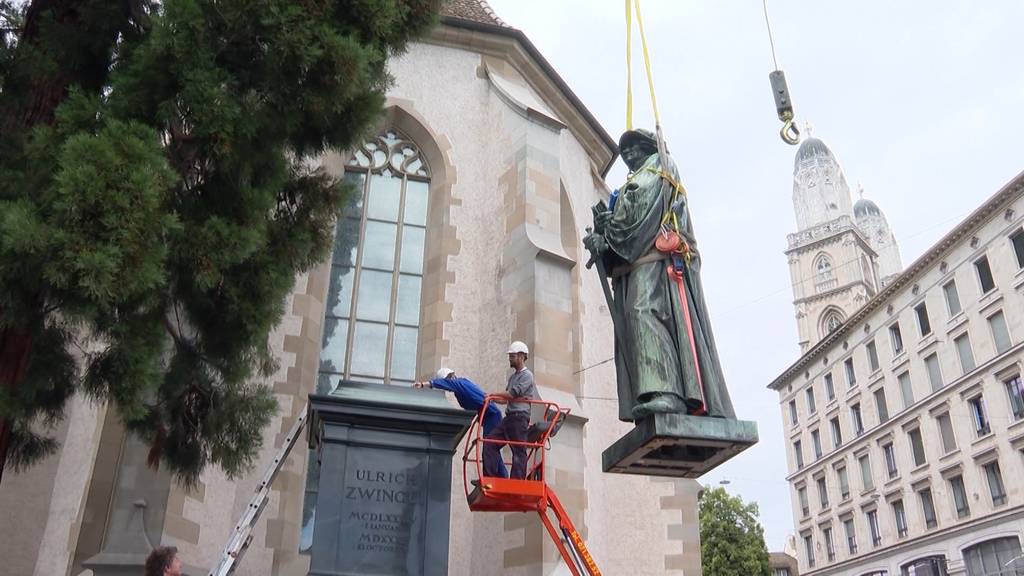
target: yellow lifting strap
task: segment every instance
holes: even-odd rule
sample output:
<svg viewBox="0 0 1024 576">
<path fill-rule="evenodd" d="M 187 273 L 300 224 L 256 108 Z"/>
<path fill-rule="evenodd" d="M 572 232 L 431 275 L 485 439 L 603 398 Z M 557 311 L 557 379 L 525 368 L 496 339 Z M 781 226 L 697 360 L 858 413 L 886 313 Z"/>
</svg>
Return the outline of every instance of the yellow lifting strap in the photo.
<svg viewBox="0 0 1024 576">
<path fill-rule="evenodd" d="M 627 80 L 626 126 L 627 130 L 633 130 L 632 115 L 632 73 L 631 56 L 632 42 L 631 38 L 632 26 L 632 13 L 635 9 L 642 46 L 643 56 L 655 122 L 655 130 L 659 155 L 664 158 L 665 148 L 663 136 L 660 124 L 660 116 L 658 110 L 648 49 L 642 19 L 639 0 L 625 0 L 626 16 L 626 46 Z"/>
<path fill-rule="evenodd" d="M 627 95 L 626 126 L 627 130 L 632 130 L 632 68 L 631 59 L 632 41 L 631 37 L 632 29 L 632 11 L 635 9 L 642 46 L 642 50 L 654 117 L 656 124 L 660 126 L 660 120 L 655 93 L 648 49 L 645 36 L 639 0 L 625 0 L 626 18 L 626 53 L 627 75 Z"/>
</svg>

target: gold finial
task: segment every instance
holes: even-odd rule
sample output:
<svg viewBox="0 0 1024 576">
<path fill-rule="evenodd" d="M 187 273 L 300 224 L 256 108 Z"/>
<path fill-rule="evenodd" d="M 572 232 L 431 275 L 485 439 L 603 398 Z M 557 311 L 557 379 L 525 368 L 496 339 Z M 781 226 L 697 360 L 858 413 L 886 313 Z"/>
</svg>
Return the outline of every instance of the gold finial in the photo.
<svg viewBox="0 0 1024 576">
<path fill-rule="evenodd" d="M 808 138 L 812 137 L 813 127 L 813 126 L 809 120 L 805 120 L 804 130 Z"/>
<path fill-rule="evenodd" d="M 859 181 L 857 184 L 859 198 L 863 200 L 864 194 L 864 190 L 863 186 Z"/>
</svg>

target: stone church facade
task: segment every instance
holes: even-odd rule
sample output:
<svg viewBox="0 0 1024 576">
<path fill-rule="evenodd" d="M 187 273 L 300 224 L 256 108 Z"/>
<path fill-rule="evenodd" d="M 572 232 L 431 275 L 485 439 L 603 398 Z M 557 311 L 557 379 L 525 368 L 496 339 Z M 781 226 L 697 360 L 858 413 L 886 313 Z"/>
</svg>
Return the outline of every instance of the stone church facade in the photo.
<svg viewBox="0 0 1024 576">
<path fill-rule="evenodd" d="M 403 385 L 429 377 L 443 364 L 492 391 L 503 389 L 508 373 L 505 351 L 511 339 L 526 341 L 542 397 L 573 409 L 549 454 L 550 479 L 605 574 L 700 575 L 696 482 L 603 474 L 600 453 L 631 427 L 618 421 L 613 366 L 611 320 L 595 274 L 583 268 L 582 230 L 590 221 L 590 206 L 609 195 L 603 178 L 616 156 L 615 143 L 521 31 L 505 25 L 483 1 L 449 0 L 439 27 L 389 64 L 396 81 L 388 96 L 385 115 L 360 147 L 319 158 L 325 170 L 356 185 L 360 193 L 340 214 L 335 250 L 328 262 L 297 278 L 282 322 L 269 338 L 281 367 L 265 384 L 273 388 L 281 409 L 265 432 L 263 449 L 256 467 L 243 478 L 228 479 L 218 469 L 206 471 L 198 488 L 190 492 L 145 465 L 146 448 L 125 435 L 115 413 L 80 397 L 73 400 L 59 432 L 62 450 L 25 474 L 6 474 L 0 489 L 0 551 L 4 573 L 46 576 L 114 573 L 111 566 L 137 563 L 153 545 L 175 545 L 193 575 L 209 570 L 310 393 L 330 391 L 340 378 Z M 464 500 L 461 462 L 453 470 L 449 574 L 462 576 L 568 574 L 535 514 L 470 514 Z M 238 573 L 265 576 L 305 575 L 310 559 L 304 552 L 318 486 L 316 466 L 300 443 L 282 470 Z"/>
<path fill-rule="evenodd" d="M 799 146 L 794 163 L 793 203 L 799 232 L 788 235 L 786 252 L 791 276 L 800 348 L 802 354 L 837 328 L 900 273 L 902 266 L 898 245 L 883 213 L 873 201 L 862 198 L 852 204 L 849 186 L 837 158 L 823 141 L 810 136 Z"/>
</svg>

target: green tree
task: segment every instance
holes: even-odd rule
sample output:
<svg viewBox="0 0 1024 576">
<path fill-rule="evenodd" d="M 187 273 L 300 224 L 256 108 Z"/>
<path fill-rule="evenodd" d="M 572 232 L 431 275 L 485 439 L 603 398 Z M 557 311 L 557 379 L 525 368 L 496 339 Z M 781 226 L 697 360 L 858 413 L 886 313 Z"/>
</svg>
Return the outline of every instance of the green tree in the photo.
<svg viewBox="0 0 1024 576">
<path fill-rule="evenodd" d="M 705 490 L 699 502 L 699 521 L 703 575 L 708 576 L 770 576 L 769 556 L 764 539 L 763 529 L 759 522 L 759 511 L 756 503 L 744 504 L 741 498 L 731 495 L 723 488 L 718 487 Z"/>
<path fill-rule="evenodd" d="M 347 190 L 305 160 L 326 150 L 350 148 L 379 116 L 390 81 L 385 63 L 435 22 L 439 0 L 0 0 L 0 422 L 0 462 L 22 469 L 57 448 L 50 434 L 71 395 L 79 392 L 115 405 L 126 427 L 151 444 L 151 464 L 164 463 L 182 483 L 194 483 L 207 464 L 217 464 L 233 477 L 249 468 L 260 447 L 261 430 L 277 408 L 270 391 L 258 382 L 276 370 L 266 339 L 280 319 L 295 277 L 327 256 L 334 216 Z"/>
</svg>

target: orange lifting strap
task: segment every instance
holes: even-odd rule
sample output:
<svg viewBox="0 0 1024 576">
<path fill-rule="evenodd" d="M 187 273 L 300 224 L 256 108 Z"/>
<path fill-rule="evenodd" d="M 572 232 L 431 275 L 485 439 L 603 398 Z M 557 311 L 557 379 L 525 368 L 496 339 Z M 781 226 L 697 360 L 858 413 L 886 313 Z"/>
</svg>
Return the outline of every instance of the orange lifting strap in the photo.
<svg viewBox="0 0 1024 576">
<path fill-rule="evenodd" d="M 569 408 L 562 408 L 553 402 L 517 400 L 530 403 L 532 408 L 544 408 L 544 419 L 530 426 L 525 443 L 484 438 L 481 414 L 485 414 L 494 397 L 488 395 L 480 412 L 471 425 L 463 457 L 464 469 L 464 484 L 470 509 L 475 512 L 537 512 L 560 554 L 574 576 L 602 576 L 586 546 L 554 491 L 546 482 L 544 462 L 550 439 L 556 435 L 569 412 Z M 526 479 L 515 479 L 484 476 L 482 452 L 484 446 L 490 443 L 527 447 Z M 549 514 L 554 513 L 554 522 Z"/>
</svg>

